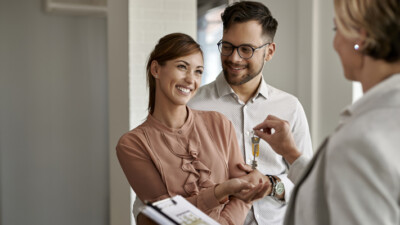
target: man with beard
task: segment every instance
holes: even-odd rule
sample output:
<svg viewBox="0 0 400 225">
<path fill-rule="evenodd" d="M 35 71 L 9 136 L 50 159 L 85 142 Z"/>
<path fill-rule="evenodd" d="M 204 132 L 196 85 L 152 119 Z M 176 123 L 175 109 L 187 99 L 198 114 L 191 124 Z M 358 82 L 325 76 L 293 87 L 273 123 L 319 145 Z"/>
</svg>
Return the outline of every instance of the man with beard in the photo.
<svg viewBox="0 0 400 225">
<path fill-rule="evenodd" d="M 222 72 L 215 81 L 200 88 L 198 92 L 188 104 L 192 109 L 219 111 L 229 118 L 234 124 L 239 145 L 241 149 L 246 163 L 251 165 L 253 159 L 251 138 L 253 133 L 253 127 L 262 122 L 270 114 L 286 120 L 290 125 L 297 147 L 306 158 L 312 156 L 312 147 L 307 120 L 302 106 L 296 97 L 268 85 L 263 78 L 262 70 L 265 62 L 271 60 L 274 54 L 276 45 L 273 40 L 278 24 L 271 14 L 268 8 L 262 4 L 257 2 L 244 1 L 235 3 L 226 8 L 222 15 L 223 27 L 223 36 L 218 45 L 221 54 Z M 267 191 L 266 196 L 260 200 L 253 202 L 253 206 L 246 219 L 245 224 L 282 224 L 284 215 L 293 185 L 289 178 L 294 178 L 301 171 L 290 171 L 290 175 L 286 174 L 290 166 L 288 162 L 274 152 L 267 143 L 262 140 L 259 145 L 260 150 L 257 170 L 251 170 L 250 166 L 241 165 L 242 169 L 252 173 L 255 179 L 270 183 L 271 187 Z"/>
</svg>

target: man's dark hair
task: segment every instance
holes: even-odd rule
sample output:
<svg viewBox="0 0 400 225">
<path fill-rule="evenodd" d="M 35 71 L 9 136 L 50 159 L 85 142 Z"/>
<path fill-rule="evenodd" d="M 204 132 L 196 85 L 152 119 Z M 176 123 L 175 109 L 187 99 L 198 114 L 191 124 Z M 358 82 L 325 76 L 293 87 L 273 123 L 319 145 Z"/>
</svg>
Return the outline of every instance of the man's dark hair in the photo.
<svg viewBox="0 0 400 225">
<path fill-rule="evenodd" d="M 247 22 L 253 20 L 259 22 L 260 26 L 262 24 L 263 34 L 269 37 L 273 41 L 277 28 L 278 24 L 277 19 L 273 18 L 271 13 L 267 7 L 261 3 L 257 2 L 247 1 L 243 1 L 241 2 L 236 2 L 231 5 L 227 7 L 221 15 L 221 18 L 223 22 L 223 27 L 224 31 L 230 28 L 232 24 L 239 23 Z"/>
</svg>

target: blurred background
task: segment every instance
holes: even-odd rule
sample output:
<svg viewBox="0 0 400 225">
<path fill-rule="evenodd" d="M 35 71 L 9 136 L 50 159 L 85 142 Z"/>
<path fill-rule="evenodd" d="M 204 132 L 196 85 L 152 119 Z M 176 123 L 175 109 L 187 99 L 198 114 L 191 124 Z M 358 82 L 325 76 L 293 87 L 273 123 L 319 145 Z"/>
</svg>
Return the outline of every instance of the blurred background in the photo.
<svg viewBox="0 0 400 225">
<path fill-rule="evenodd" d="M 118 225 L 135 224 L 131 219 L 131 207 L 134 196 L 123 174 L 115 155 L 115 144 L 122 134 L 143 122 L 147 115 L 147 94 L 145 74 L 145 66 L 148 55 L 160 37 L 172 32 L 184 32 L 195 38 L 201 45 L 205 53 L 205 71 L 202 84 L 212 82 L 221 70 L 216 43 L 222 38 L 221 11 L 232 1 L 178 0 L 0 0 L 0 225 L 71 225 Z M 333 36 L 333 2 L 313 0 L 262 0 L 279 22 L 275 40 L 277 47 L 275 57 L 265 65 L 263 73 L 268 83 L 298 97 L 305 109 L 310 127 L 315 150 L 325 136 L 335 128 L 340 111 L 360 95 L 360 87 L 344 80 L 338 57 L 332 47 Z"/>
</svg>

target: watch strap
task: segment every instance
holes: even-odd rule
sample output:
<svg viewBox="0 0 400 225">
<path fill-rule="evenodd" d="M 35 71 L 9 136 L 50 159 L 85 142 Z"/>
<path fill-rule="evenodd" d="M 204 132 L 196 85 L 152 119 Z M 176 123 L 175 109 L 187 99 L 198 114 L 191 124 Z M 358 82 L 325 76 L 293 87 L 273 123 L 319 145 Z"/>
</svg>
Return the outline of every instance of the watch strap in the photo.
<svg viewBox="0 0 400 225">
<path fill-rule="evenodd" d="M 273 176 L 269 175 L 267 175 L 271 183 L 271 193 L 268 195 L 274 197 L 275 195 L 275 188 L 276 184 L 275 179 Z"/>
</svg>

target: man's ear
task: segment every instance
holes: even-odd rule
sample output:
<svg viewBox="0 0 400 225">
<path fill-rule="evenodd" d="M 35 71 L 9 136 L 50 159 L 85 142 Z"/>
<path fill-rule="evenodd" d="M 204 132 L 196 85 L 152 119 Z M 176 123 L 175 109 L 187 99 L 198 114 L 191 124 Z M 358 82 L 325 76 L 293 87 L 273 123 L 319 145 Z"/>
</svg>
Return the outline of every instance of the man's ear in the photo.
<svg viewBox="0 0 400 225">
<path fill-rule="evenodd" d="M 153 77 L 157 79 L 158 78 L 159 70 L 160 70 L 160 66 L 156 60 L 154 60 L 151 62 L 150 71 L 153 76 Z"/>
<path fill-rule="evenodd" d="M 273 42 L 269 44 L 266 47 L 265 61 L 267 61 L 271 60 L 275 52 L 276 45 L 275 42 Z"/>
</svg>

